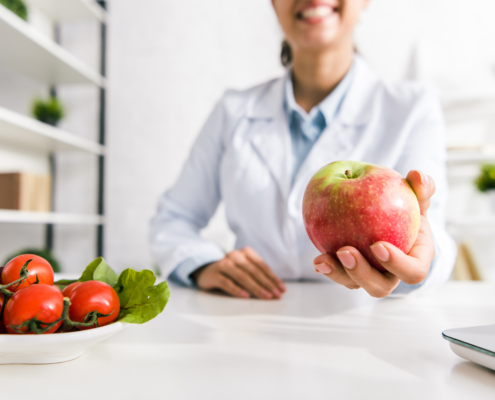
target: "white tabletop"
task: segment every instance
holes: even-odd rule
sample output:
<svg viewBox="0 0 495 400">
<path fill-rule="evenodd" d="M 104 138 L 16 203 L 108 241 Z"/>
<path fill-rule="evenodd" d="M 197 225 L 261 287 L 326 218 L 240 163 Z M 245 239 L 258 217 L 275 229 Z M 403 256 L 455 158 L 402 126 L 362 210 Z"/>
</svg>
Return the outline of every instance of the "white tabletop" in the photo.
<svg viewBox="0 0 495 400">
<path fill-rule="evenodd" d="M 80 358 L 67 363 L 48 365 L 0 365 L 0 399 L 7 399 L 202 399 L 381 399 L 476 399 L 495 398 L 495 373 L 457 357 L 440 334 L 444 329 L 495 323 L 495 284 L 450 282 L 444 286 L 421 297 L 374 300 L 361 290 L 353 291 L 332 284 L 302 283 L 288 284 L 288 290 L 282 300 L 270 301 L 234 299 L 173 286 L 170 302 L 161 316 L 143 326 L 130 325 L 115 336 L 89 350 Z"/>
</svg>

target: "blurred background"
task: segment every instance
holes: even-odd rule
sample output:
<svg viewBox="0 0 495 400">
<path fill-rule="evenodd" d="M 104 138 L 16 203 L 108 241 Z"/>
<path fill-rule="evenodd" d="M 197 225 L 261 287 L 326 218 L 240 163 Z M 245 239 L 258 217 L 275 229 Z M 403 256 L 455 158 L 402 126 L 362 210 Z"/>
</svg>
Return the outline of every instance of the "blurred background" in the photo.
<svg viewBox="0 0 495 400">
<path fill-rule="evenodd" d="M 285 73 L 278 60 L 282 36 L 269 0 L 180 0 L 112 0 L 95 2 L 87 0 L 0 0 L 0 264 L 10 255 L 25 248 L 50 249 L 65 273 L 78 273 L 101 251 L 113 269 L 153 268 L 148 241 L 148 226 L 160 194 L 175 182 L 195 138 L 216 101 L 227 88 L 246 88 Z M 448 228 L 459 244 L 459 255 L 453 278 L 495 280 L 495 181 L 495 136 L 495 23 L 495 1 L 488 0 L 372 0 L 358 27 L 355 45 L 381 77 L 396 80 L 416 80 L 436 90 L 444 108 L 447 127 L 448 165 L 450 195 L 447 213 Z M 229 249 L 235 244 L 221 207 L 202 235 Z"/>
</svg>

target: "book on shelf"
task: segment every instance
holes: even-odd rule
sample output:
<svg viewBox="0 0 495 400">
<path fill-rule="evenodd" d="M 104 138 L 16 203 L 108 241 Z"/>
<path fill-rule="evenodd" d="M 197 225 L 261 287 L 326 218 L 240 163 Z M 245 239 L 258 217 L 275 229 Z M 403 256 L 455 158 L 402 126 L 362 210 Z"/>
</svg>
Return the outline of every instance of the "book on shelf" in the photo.
<svg viewBox="0 0 495 400">
<path fill-rule="evenodd" d="M 27 173 L 17 173 L 0 173 L 0 209 L 18 210 L 23 211 L 48 212 L 51 210 L 51 177 L 48 175 L 39 175 Z"/>
</svg>

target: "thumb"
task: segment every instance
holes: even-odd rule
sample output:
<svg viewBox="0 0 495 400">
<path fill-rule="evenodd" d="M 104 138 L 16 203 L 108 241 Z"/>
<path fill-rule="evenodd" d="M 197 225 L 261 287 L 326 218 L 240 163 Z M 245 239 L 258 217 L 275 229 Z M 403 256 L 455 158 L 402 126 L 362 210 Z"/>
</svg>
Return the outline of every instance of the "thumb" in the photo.
<svg viewBox="0 0 495 400">
<path fill-rule="evenodd" d="M 417 170 L 411 170 L 408 174 L 406 179 L 415 193 L 419 204 L 421 215 L 426 216 L 426 213 L 430 205 L 430 200 L 435 192 L 436 188 L 434 180 L 430 177 L 424 173 Z"/>
</svg>

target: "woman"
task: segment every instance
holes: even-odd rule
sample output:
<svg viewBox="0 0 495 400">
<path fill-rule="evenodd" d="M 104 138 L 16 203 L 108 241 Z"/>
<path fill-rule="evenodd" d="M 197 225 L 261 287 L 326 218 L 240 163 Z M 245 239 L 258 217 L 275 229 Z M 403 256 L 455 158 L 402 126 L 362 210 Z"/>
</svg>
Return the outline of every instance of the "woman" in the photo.
<svg viewBox="0 0 495 400">
<path fill-rule="evenodd" d="M 450 275 L 455 257 L 455 244 L 445 231 L 443 211 L 447 193 L 443 119 L 438 102 L 420 87 L 411 83 L 395 84 L 381 81 L 353 49 L 353 30 L 368 0 L 271 0 L 286 37 L 281 58 L 290 66 L 286 76 L 244 91 L 228 91 L 217 105 L 205 125 L 175 186 L 162 196 L 157 215 L 152 222 L 152 250 L 164 274 L 205 290 L 218 289 L 240 298 L 256 297 L 262 299 L 280 298 L 285 290 L 283 280 L 328 279 L 352 289 L 361 287 L 374 297 L 408 292 L 422 285 L 426 286 L 445 281 Z M 313 174 L 329 162 L 347 159 L 389 166 L 406 176 L 418 198 L 422 215 L 420 233 L 411 251 L 406 255 L 389 243 L 379 242 L 370 246 L 373 253 L 389 273 L 380 273 L 371 267 L 356 249 L 348 246 L 339 250 L 336 259 L 318 253 L 306 234 L 302 219 L 302 200 L 305 187 Z M 225 202 L 228 223 L 237 237 L 236 250 L 226 255 L 219 247 L 200 238 L 198 231 L 206 226 L 221 200 Z"/>
</svg>

